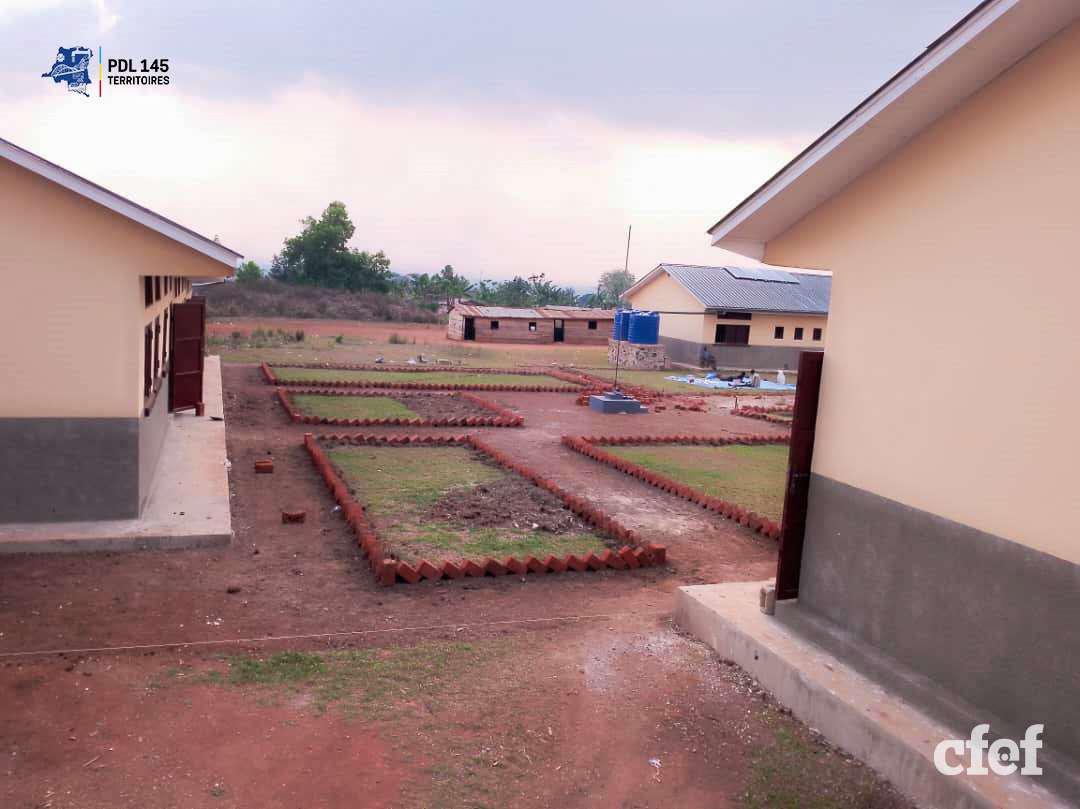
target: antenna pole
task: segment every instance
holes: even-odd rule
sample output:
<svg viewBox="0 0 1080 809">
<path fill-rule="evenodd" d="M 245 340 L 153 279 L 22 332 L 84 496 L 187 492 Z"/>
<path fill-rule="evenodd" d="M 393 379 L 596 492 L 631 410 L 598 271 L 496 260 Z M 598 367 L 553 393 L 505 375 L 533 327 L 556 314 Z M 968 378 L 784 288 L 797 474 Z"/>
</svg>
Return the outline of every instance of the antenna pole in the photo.
<svg viewBox="0 0 1080 809">
<path fill-rule="evenodd" d="M 619 393 L 618 380 L 621 358 L 621 345 L 622 341 L 620 329 L 616 339 L 617 343 L 616 366 L 613 387 L 614 392 Z M 628 273 L 628 263 L 630 248 L 630 244 L 632 229 L 632 224 L 628 228 L 627 243 L 624 264 L 624 273 Z M 616 306 L 619 306 L 617 301 Z"/>
</svg>

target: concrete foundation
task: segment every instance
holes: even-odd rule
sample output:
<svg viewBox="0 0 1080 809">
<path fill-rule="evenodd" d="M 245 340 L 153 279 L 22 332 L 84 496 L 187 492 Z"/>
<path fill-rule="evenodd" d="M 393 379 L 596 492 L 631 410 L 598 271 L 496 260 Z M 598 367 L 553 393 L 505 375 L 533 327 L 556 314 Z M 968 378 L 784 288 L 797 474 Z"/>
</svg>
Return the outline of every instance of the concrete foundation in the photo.
<svg viewBox="0 0 1080 809">
<path fill-rule="evenodd" d="M 777 697 L 795 716 L 823 734 L 832 743 L 867 763 L 921 806 L 954 809 L 1025 809 L 1037 807 L 1065 807 L 1071 804 L 1055 796 L 1036 777 L 962 774 L 950 776 L 939 773 L 933 762 L 934 749 L 941 740 L 967 738 L 976 720 L 961 720 L 956 725 L 921 708 L 806 636 L 780 617 L 781 610 L 799 609 L 795 602 L 779 602 L 776 618 L 763 614 L 759 607 L 760 588 L 772 582 L 739 582 L 730 584 L 682 587 L 679 591 L 675 619 L 678 625 L 708 644 L 722 658 L 737 663 Z M 887 667 L 914 686 L 920 678 L 892 660 Z M 963 712 L 962 702 L 939 693 L 940 700 Z"/>
<path fill-rule="evenodd" d="M 228 545 L 232 536 L 219 357 L 206 357 L 204 376 L 205 417 L 185 413 L 163 416 L 171 422 L 164 433 L 155 474 L 149 482 L 147 500 L 140 516 L 132 518 L 59 522 L 0 523 L 0 553 L 45 553 L 187 548 Z M 99 469 L 93 478 L 108 486 Z"/>
</svg>

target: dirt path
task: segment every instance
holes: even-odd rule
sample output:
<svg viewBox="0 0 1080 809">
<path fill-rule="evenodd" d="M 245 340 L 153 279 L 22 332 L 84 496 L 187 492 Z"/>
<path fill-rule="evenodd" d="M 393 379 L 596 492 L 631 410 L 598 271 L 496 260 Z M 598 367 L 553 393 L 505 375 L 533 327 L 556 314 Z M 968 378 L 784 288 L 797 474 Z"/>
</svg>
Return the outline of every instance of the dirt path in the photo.
<svg viewBox="0 0 1080 809">
<path fill-rule="evenodd" d="M 0 565 L 0 700 L 15 708 L 0 715 L 0 805 L 16 807 L 387 806 L 736 806 L 767 752 L 805 731 L 760 697 L 746 677 L 671 630 L 667 622 L 675 588 L 682 583 L 768 577 L 774 565 L 775 543 L 560 447 L 562 433 L 770 432 L 770 425 L 717 412 L 602 418 L 560 394 L 503 394 L 496 400 L 525 414 L 525 429 L 484 429 L 484 437 L 619 513 L 621 519 L 669 547 L 670 567 L 636 572 L 486 579 L 378 589 L 299 442 L 305 427 L 291 424 L 253 366 L 224 366 L 235 540 L 230 548 L 213 551 L 8 557 Z M 300 681 L 247 687 L 207 677 L 225 668 L 222 655 L 266 653 L 279 649 L 384 648 L 386 666 L 426 644 L 467 644 L 483 659 L 466 672 L 449 663 L 442 672 L 401 665 L 379 705 L 392 707 L 385 715 L 347 706 L 345 696 L 312 706 L 335 689 Z M 21 658 L 1 655 L 28 650 L 225 640 L 248 638 L 238 645 Z M 836 790 L 878 795 L 879 786 L 854 777 L 863 772 L 837 758 Z M 822 761 L 822 748 L 808 739 L 785 778 L 797 782 L 799 767 Z M 367 634 L 275 642 L 264 638 L 344 631 Z M 282 508 L 308 510 L 306 524 L 281 525 Z M 253 460 L 271 455 L 276 459 L 274 475 L 254 475 Z M 900 806 L 886 796 L 865 806 Z M 372 661 L 349 663 L 363 675 Z"/>
</svg>

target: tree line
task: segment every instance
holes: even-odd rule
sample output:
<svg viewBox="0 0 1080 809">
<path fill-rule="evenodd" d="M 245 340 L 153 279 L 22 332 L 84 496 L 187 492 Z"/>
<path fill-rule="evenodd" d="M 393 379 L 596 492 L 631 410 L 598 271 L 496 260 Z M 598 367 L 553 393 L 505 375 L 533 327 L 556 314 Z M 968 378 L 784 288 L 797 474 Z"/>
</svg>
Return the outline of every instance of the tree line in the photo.
<svg viewBox="0 0 1080 809">
<path fill-rule="evenodd" d="M 486 304 L 513 307 L 572 305 L 613 308 L 619 305 L 619 296 L 634 283 L 633 275 L 623 270 L 614 270 L 602 274 L 596 292 L 580 294 L 570 287 L 561 287 L 548 279 L 544 273 L 502 281 L 488 280 L 472 281 L 459 274 L 448 263 L 439 272 L 398 275 L 390 270 L 390 260 L 382 250 L 371 254 L 348 246 L 356 230 L 343 202 L 335 201 L 330 203 L 318 219 L 309 216 L 302 220 L 303 228 L 299 234 L 286 239 L 280 252 L 274 256 L 265 276 L 287 284 L 306 285 L 360 292 L 376 292 L 411 300 L 433 309 L 442 304 L 448 307 L 464 298 Z M 263 270 L 256 262 L 247 261 L 237 270 L 236 277 L 241 284 L 264 278 Z"/>
</svg>

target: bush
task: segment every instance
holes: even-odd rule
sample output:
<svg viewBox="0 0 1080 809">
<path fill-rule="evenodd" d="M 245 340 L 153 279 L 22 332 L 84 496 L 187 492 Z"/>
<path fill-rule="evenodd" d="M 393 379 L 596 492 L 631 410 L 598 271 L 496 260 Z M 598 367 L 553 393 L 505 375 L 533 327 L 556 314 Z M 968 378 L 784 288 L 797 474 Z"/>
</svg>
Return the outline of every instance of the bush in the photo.
<svg viewBox="0 0 1080 809">
<path fill-rule="evenodd" d="M 389 335 L 388 342 L 391 344 L 399 345 L 408 344 L 409 340 L 405 337 L 395 332 Z"/>
<path fill-rule="evenodd" d="M 207 299 L 208 316 L 215 317 L 273 316 L 299 318 L 320 318 L 353 320 L 432 323 L 445 322 L 445 318 L 413 302 L 374 292 L 357 293 L 316 287 L 283 284 L 272 279 L 263 278 L 241 283 L 222 284 L 206 287 L 203 293 Z"/>
</svg>

